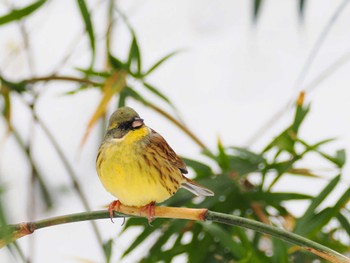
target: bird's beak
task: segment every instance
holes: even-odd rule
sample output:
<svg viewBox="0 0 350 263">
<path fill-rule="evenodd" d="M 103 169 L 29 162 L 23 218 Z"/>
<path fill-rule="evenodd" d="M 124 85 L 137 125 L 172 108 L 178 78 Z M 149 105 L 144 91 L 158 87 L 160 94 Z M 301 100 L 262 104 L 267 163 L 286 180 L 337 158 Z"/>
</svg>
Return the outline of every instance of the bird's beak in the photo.
<svg viewBox="0 0 350 263">
<path fill-rule="evenodd" d="M 137 128 L 141 127 L 144 123 L 144 120 L 142 118 L 136 117 L 135 117 L 132 123 L 132 128 Z"/>
</svg>

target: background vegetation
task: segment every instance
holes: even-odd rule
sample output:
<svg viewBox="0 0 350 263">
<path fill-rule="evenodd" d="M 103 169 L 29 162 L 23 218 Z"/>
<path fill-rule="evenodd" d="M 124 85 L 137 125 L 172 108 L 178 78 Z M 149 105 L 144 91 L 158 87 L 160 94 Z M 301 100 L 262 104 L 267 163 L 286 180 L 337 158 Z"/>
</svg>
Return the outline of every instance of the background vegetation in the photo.
<svg viewBox="0 0 350 263">
<path fill-rule="evenodd" d="M 167 67 L 166 62 L 182 51 L 173 51 L 146 67 L 143 62 L 142 43 L 137 36 L 137 28 L 134 28 L 114 0 L 92 3 L 82 0 L 76 0 L 79 18 L 85 29 L 82 37 L 88 41 L 90 56 L 81 66 L 65 67 L 66 63 L 75 53 L 69 49 L 57 68 L 44 75 L 32 75 L 35 58 L 30 55 L 33 48 L 27 28 L 27 20 L 53 1 L 35 1 L 22 6 L 3 3 L 6 10 L 0 17 L 0 27 L 17 25 L 21 34 L 28 65 L 28 77 L 8 76 L 2 73 L 7 64 L 0 65 L 0 88 L 2 115 L 6 129 L 2 144 L 11 139 L 25 156 L 28 164 L 28 178 L 19 183 L 28 193 L 28 201 L 19 208 L 29 211 L 23 221 L 36 219 L 48 210 L 57 208 L 60 204 L 58 193 L 74 192 L 82 204 L 84 211 L 92 211 L 90 191 L 84 191 L 84 180 L 72 165 L 70 144 L 57 140 L 56 127 L 49 127 L 41 117 L 37 104 L 54 82 L 59 82 L 61 86 L 68 85 L 69 90 L 63 96 L 82 96 L 92 88 L 99 92 L 94 94 L 98 103 L 84 129 L 84 135 L 79 142 L 79 154 L 83 152 L 89 136 L 102 136 L 94 131 L 98 125 L 103 133 L 108 113 L 120 106 L 137 103 L 162 116 L 197 145 L 198 154 L 196 158 L 183 157 L 186 163 L 192 170 L 196 180 L 214 191 L 217 195 L 212 198 L 200 199 L 182 190 L 163 205 L 205 208 L 219 212 L 237 215 L 281 227 L 327 246 L 344 254 L 349 254 L 350 240 L 349 206 L 350 188 L 342 179 L 346 156 L 345 150 L 341 148 L 332 151 L 324 150 L 324 146 L 333 142 L 334 138 L 324 138 L 318 141 L 304 139 L 299 132 L 306 125 L 311 103 L 307 103 L 303 93 L 289 105 L 290 122 L 275 133 L 275 137 L 257 150 L 228 145 L 215 138 L 200 139 L 201 135 L 193 132 L 191 125 L 186 126 L 179 116 L 179 111 L 168 96 L 149 81 L 150 77 L 163 67 Z M 180 255 L 185 256 L 192 262 L 311 262 L 317 257 L 284 242 L 252 231 L 215 224 L 189 222 L 184 220 L 158 219 L 150 227 L 145 219 L 130 219 L 122 226 L 104 223 L 103 227 L 91 221 L 93 235 L 100 247 L 101 255 L 99 262 L 110 262 L 118 249 L 119 255 L 123 247 L 119 244 L 131 235 L 135 236 L 134 241 L 123 249 L 121 257 L 126 257 L 134 251 L 143 251 L 147 247 L 148 254 L 141 253 L 142 262 L 170 261 Z M 287 176 L 294 178 L 304 177 L 316 184 L 322 175 L 304 166 L 302 161 L 310 156 L 330 170 L 326 185 L 318 192 L 303 193 L 295 189 L 276 191 L 274 186 Z M 57 160 L 64 168 L 61 176 L 69 178 L 65 184 L 65 189 L 58 189 L 49 173 L 45 172 L 45 150 L 38 149 L 34 129 L 39 129 L 56 153 Z M 40 253 L 41 248 L 35 247 L 35 242 L 30 238 L 30 246 L 15 242 L 6 248 L 14 260 L 20 262 L 35 262 L 35 252 Z M 5 195 L 11 186 L 1 183 L 0 225 L 12 224 L 13 199 Z M 114 29 L 121 24 L 126 28 L 130 35 L 129 46 L 122 55 L 115 55 L 113 40 L 119 39 Z M 107 17 L 104 32 L 97 32 L 93 14 L 102 5 L 106 10 Z M 302 74 L 306 73 L 333 21 L 326 25 L 308 59 Z M 258 23 L 264 1 L 252 1 L 252 24 Z M 30 121 L 21 121 L 20 128 L 12 123 L 16 121 L 11 114 L 16 107 L 23 110 Z M 305 209 L 293 211 L 286 207 L 290 201 L 305 200 Z M 306 1 L 298 0 L 299 20 L 303 20 Z M 106 236 L 107 228 L 123 228 L 118 235 Z M 345 0 L 334 13 L 334 18 L 338 17 L 346 4 Z M 337 200 L 331 204 L 325 201 L 337 191 Z M 325 75 L 339 67 L 339 62 L 326 70 Z M 78 261 L 89 262 L 83 255 L 74 255 Z M 207 146 L 209 141 L 215 141 L 216 148 Z M 58 210 L 64 214 L 69 212 L 63 208 Z M 338 187 L 345 184 L 340 193 Z M 87 238 L 82 235 L 81 243 Z M 214 118 L 217 112 L 207 118 Z M 46 231 L 58 231 L 53 228 Z M 60 231 L 66 231 L 63 226 Z M 93 157 L 94 153 L 88 152 Z"/>
</svg>

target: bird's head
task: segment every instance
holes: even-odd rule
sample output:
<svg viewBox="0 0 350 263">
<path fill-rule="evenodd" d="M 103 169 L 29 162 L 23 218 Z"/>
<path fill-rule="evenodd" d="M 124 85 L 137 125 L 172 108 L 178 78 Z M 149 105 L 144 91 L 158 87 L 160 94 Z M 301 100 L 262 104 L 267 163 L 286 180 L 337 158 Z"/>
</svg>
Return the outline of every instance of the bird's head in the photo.
<svg viewBox="0 0 350 263">
<path fill-rule="evenodd" d="M 109 136 L 113 138 L 121 138 L 129 132 L 140 128 L 145 125 L 144 124 L 143 119 L 140 118 L 137 112 L 133 109 L 129 107 L 122 107 L 118 109 L 110 116 L 109 123 L 107 130 L 106 136 Z"/>
</svg>

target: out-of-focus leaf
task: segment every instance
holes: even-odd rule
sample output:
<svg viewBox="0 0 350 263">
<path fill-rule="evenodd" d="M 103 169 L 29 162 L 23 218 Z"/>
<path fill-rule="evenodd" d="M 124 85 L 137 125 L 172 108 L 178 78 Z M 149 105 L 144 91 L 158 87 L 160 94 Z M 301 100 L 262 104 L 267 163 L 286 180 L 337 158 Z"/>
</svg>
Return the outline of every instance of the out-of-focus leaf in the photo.
<svg viewBox="0 0 350 263">
<path fill-rule="evenodd" d="M 87 75 L 87 76 L 91 76 L 96 77 L 106 78 L 110 77 L 111 73 L 106 71 L 95 71 L 91 69 L 86 69 L 78 68 L 74 68 L 77 70 L 80 72 L 81 72 Z"/>
<path fill-rule="evenodd" d="M 237 174 L 241 176 L 258 170 L 263 168 L 265 165 L 266 161 L 262 155 L 259 155 L 248 150 L 243 148 L 235 147 L 229 147 L 226 151 L 229 161 L 229 166 L 231 171 L 235 171 Z"/>
<path fill-rule="evenodd" d="M 20 93 L 27 91 L 27 85 L 25 83 L 21 82 L 11 82 L 7 80 L 6 80 L 0 76 L 0 93 L 2 89 L 8 89 L 10 92 L 13 91 Z"/>
<path fill-rule="evenodd" d="M 108 60 L 113 69 L 118 70 L 125 69 L 123 70 L 129 71 L 128 65 L 112 55 L 112 54 L 109 53 L 108 56 Z"/>
<path fill-rule="evenodd" d="M 228 155 L 227 155 L 223 145 L 222 144 L 222 143 L 219 137 L 217 145 L 218 149 L 218 153 L 217 160 L 219 165 L 223 171 L 228 171 L 230 167 L 230 160 Z"/>
<path fill-rule="evenodd" d="M 19 20 L 29 15 L 38 9 L 45 3 L 46 3 L 46 0 L 39 0 L 23 8 L 19 9 L 13 9 L 12 11 L 5 15 L 0 17 L 0 26 L 4 24 Z"/>
<path fill-rule="evenodd" d="M 119 96 L 118 103 L 118 108 L 126 106 L 126 100 L 128 96 L 128 89 L 133 89 L 129 87 L 125 87 L 121 92 Z"/>
<path fill-rule="evenodd" d="M 168 260 L 164 262 L 171 262 L 171 260 L 176 254 L 167 255 L 165 259 L 162 247 L 169 239 L 173 237 L 177 237 L 184 229 L 187 222 L 185 221 L 174 220 L 170 220 L 167 224 L 163 224 L 163 225 L 160 230 L 161 234 L 156 241 L 149 250 L 149 256 L 148 256 L 151 261 L 149 262 L 158 262 L 164 260 Z"/>
<path fill-rule="evenodd" d="M 296 134 L 297 134 L 302 123 L 310 110 L 310 105 L 305 106 L 301 105 L 297 105 L 296 110 L 294 121 L 291 127 L 291 130 Z"/>
<path fill-rule="evenodd" d="M 267 203 L 265 204 L 280 204 L 281 202 L 293 200 L 305 200 L 310 199 L 313 197 L 310 195 L 297 193 L 281 192 L 263 192 L 257 191 L 259 192 L 247 192 L 241 193 L 245 196 L 250 200 L 253 201 L 262 201 Z"/>
<path fill-rule="evenodd" d="M 261 8 L 261 5 L 263 0 L 253 0 L 253 21 L 256 22 L 258 18 L 259 13 Z"/>
<path fill-rule="evenodd" d="M 158 219 L 152 222 L 152 228 L 151 226 L 145 227 L 143 231 L 133 242 L 123 254 L 122 257 L 125 257 L 149 237 L 154 231 L 154 229 L 156 229 L 160 227 L 166 220 L 167 219 Z M 128 229 L 132 226 L 131 224 L 127 224 L 124 228 L 122 232 L 123 234 L 127 228 Z M 128 222 L 130 221 L 129 219 Z"/>
<path fill-rule="evenodd" d="M 282 162 L 270 164 L 267 167 L 267 169 L 274 169 L 277 171 L 277 175 L 271 183 L 268 188 L 268 190 L 271 190 L 272 188 L 285 173 L 291 169 L 292 169 L 293 165 L 298 159 L 299 158 L 295 157 L 290 160 Z"/>
<path fill-rule="evenodd" d="M 85 0 L 77 0 L 78 6 L 84 22 L 86 31 L 88 34 L 91 48 L 92 54 L 91 66 L 92 66 L 94 61 L 95 55 L 95 40 L 93 24 L 92 25 L 91 17 L 86 4 Z"/>
<path fill-rule="evenodd" d="M 312 220 L 315 214 L 316 209 L 326 198 L 333 190 L 339 182 L 340 180 L 341 175 L 338 175 L 330 181 L 328 185 L 321 191 L 319 195 L 313 198 L 311 203 L 303 215 L 297 220 L 296 225 L 294 231 L 296 233 L 302 235 L 306 232 L 308 232 L 309 224 Z"/>
<path fill-rule="evenodd" d="M 207 177 L 213 175 L 214 173 L 211 168 L 211 167 L 201 162 L 191 159 L 182 157 L 183 161 L 196 172 L 197 177 Z"/>
<path fill-rule="evenodd" d="M 196 235 L 195 231 L 194 233 L 194 237 L 188 247 L 189 251 L 196 251 L 196 253 L 190 253 L 188 258 L 188 262 L 195 263 L 210 262 L 208 256 L 210 256 L 208 249 L 212 243 L 212 237 L 202 231 L 201 231 Z M 204 236 L 202 239 L 198 238 L 202 236 Z"/>
<path fill-rule="evenodd" d="M 86 90 L 92 88 L 100 88 L 102 87 L 96 86 L 92 87 L 88 85 L 84 84 L 82 85 L 81 85 L 77 88 L 76 88 L 73 90 L 63 93 L 63 95 L 74 95 L 78 93 Z"/>
<path fill-rule="evenodd" d="M 271 259 L 271 263 L 288 263 L 290 262 L 288 256 L 288 248 L 285 242 L 275 238 L 272 238 L 273 252 L 272 258 Z"/>
<path fill-rule="evenodd" d="M 103 92 L 103 96 L 96 110 L 90 120 L 88 124 L 84 135 L 80 145 L 81 146 L 84 144 L 87 138 L 90 133 L 92 128 L 98 120 L 99 118 L 105 114 L 108 104 L 111 99 L 115 94 L 119 94 L 125 88 L 126 84 L 126 72 L 122 70 L 115 70 L 111 75 L 109 78 L 107 78 L 102 89 Z"/>
<path fill-rule="evenodd" d="M 306 106 L 301 105 L 303 104 L 298 104 L 296 108 L 296 110 L 294 120 L 292 125 L 285 130 L 270 143 L 263 151 L 263 153 L 268 151 L 269 150 L 274 147 L 276 147 L 281 151 L 286 151 L 294 155 L 296 154 L 294 147 L 295 147 L 295 143 L 298 139 L 298 137 L 297 136 L 301 125 L 308 113 L 310 109 L 310 105 Z"/>
<path fill-rule="evenodd" d="M 343 207 L 349 202 L 350 198 L 350 189 L 349 187 L 339 199 L 334 206 L 330 207 L 327 208 L 322 211 L 314 216 L 313 220 L 308 224 L 308 232 L 320 232 L 322 227 L 324 227 L 332 218 L 337 216 L 339 213 L 341 208 Z"/>
<path fill-rule="evenodd" d="M 288 174 L 298 175 L 310 177 L 317 178 L 321 177 L 320 176 L 311 172 L 309 169 L 303 168 L 291 168 L 287 170 Z"/>
<path fill-rule="evenodd" d="M 133 63 L 136 63 L 136 70 L 137 70 L 135 75 L 138 77 L 141 76 L 141 56 L 137 40 L 135 34 L 133 34 L 133 38 L 131 44 L 129 52 L 129 55 L 127 63 L 128 68 L 132 71 Z"/>
<path fill-rule="evenodd" d="M 239 243 L 234 241 L 232 236 L 220 226 L 216 224 L 210 224 L 202 223 L 203 227 L 213 238 L 217 238 L 224 248 L 225 248 L 237 258 L 241 258 L 245 256 L 245 255 L 248 251 L 248 248 L 246 248 Z"/>
<path fill-rule="evenodd" d="M 110 262 L 112 254 L 113 240 L 114 239 L 109 239 L 108 241 L 103 244 L 103 250 L 105 255 L 106 261 L 108 263 Z"/>
<path fill-rule="evenodd" d="M 318 153 L 322 155 L 322 156 L 338 166 L 340 168 L 342 168 L 344 166 L 346 159 L 346 154 L 345 149 L 342 149 L 337 151 L 335 156 L 334 157 L 322 152 L 318 151 Z"/>
<path fill-rule="evenodd" d="M 305 8 L 305 4 L 306 0 L 299 0 L 299 15 L 300 19 L 303 19 L 304 18 Z"/>
<path fill-rule="evenodd" d="M 11 101 L 9 89 L 8 90 L 7 86 L 1 85 L 1 81 L 0 83 L 0 96 L 4 97 L 3 98 L 4 104 L 2 111 L 2 113 L 6 121 L 8 129 L 8 131 L 12 130 L 11 119 Z"/>
<path fill-rule="evenodd" d="M 162 64 L 170 58 L 174 56 L 176 54 L 180 52 L 178 51 L 174 51 L 176 52 L 173 52 L 165 56 L 159 60 L 152 66 L 151 66 L 149 70 L 147 70 L 144 74 L 143 72 L 143 77 L 145 77 L 151 73 L 156 69 Z"/>
<path fill-rule="evenodd" d="M 4 226 L 7 225 L 7 219 L 4 206 L 3 205 L 3 194 L 5 191 L 4 186 L 2 185 L 0 185 L 0 226 Z"/>
<path fill-rule="evenodd" d="M 167 102 L 170 106 L 174 108 L 174 107 L 170 100 L 163 94 L 157 89 L 153 86 L 148 83 L 144 82 L 143 81 L 143 85 L 150 91 L 154 94 L 162 99 Z"/>
<path fill-rule="evenodd" d="M 338 215 L 337 213 L 337 217 L 336 215 L 338 221 L 350 237 L 350 223 L 348 218 L 341 213 L 339 213 Z"/>
</svg>

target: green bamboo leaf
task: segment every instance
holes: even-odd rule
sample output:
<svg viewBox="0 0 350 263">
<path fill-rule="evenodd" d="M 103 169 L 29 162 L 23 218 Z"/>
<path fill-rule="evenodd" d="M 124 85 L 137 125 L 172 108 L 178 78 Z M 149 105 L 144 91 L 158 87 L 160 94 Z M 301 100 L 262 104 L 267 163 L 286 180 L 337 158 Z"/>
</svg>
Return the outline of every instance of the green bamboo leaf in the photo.
<svg viewBox="0 0 350 263">
<path fill-rule="evenodd" d="M 153 262 L 158 262 L 161 260 L 165 260 L 163 256 L 161 255 L 164 255 L 162 248 L 162 247 L 170 238 L 179 236 L 178 235 L 178 233 L 181 233 L 185 227 L 187 223 L 186 221 L 173 220 L 169 220 L 168 224 L 163 224 L 162 228 L 161 229 L 161 234 L 159 237 L 149 250 L 149 259 Z M 175 256 L 173 253 L 171 257 L 167 257 L 168 261 L 165 262 L 171 262 L 172 257 Z"/>
<path fill-rule="evenodd" d="M 294 121 L 291 127 L 291 130 L 296 134 L 298 134 L 299 129 L 301 125 L 305 119 L 310 110 L 310 105 L 305 106 L 301 105 L 297 105 L 295 114 Z"/>
<path fill-rule="evenodd" d="M 156 95 L 165 101 L 172 107 L 174 108 L 174 107 L 170 100 L 163 94 L 157 89 L 153 86 L 148 83 L 144 82 L 143 81 L 143 85 L 150 91 L 154 94 Z"/>
<path fill-rule="evenodd" d="M 100 86 L 92 86 L 85 84 L 83 84 L 81 85 L 77 88 L 73 90 L 66 92 L 63 93 L 63 95 L 74 95 L 82 91 L 84 91 L 88 89 L 95 88 L 100 88 Z"/>
<path fill-rule="evenodd" d="M 195 263 L 211 262 L 209 258 L 211 253 L 209 252 L 208 248 L 213 244 L 213 240 L 211 236 L 204 234 L 201 230 L 198 234 L 196 233 L 192 234 L 197 238 L 193 238 L 192 241 L 188 247 L 190 249 L 187 251 L 192 251 L 192 253 L 189 253 L 188 258 L 188 262 Z M 204 235 L 203 239 L 198 240 L 200 239 L 198 237 L 202 236 Z"/>
<path fill-rule="evenodd" d="M 38 9 L 42 6 L 48 1 L 46 0 L 39 0 L 23 8 L 19 9 L 13 9 L 12 11 L 5 15 L 0 17 L 0 26 L 4 24 L 19 20 L 29 15 Z"/>
<path fill-rule="evenodd" d="M 340 168 L 342 168 L 344 165 L 346 161 L 346 154 L 345 149 L 342 149 L 337 151 L 335 156 L 334 157 L 320 151 L 317 152 L 322 155 L 325 158 L 335 164 Z"/>
<path fill-rule="evenodd" d="M 112 253 L 113 249 L 112 251 L 113 243 L 113 239 L 109 239 L 108 241 L 103 244 L 103 248 L 106 260 L 107 263 L 109 263 L 111 259 Z"/>
<path fill-rule="evenodd" d="M 337 213 L 337 217 L 336 215 L 338 221 L 350 237 L 350 223 L 348 218 L 341 213 L 339 213 L 338 215 Z"/>
<path fill-rule="evenodd" d="M 126 100 L 128 96 L 128 91 L 126 90 L 130 87 L 127 87 L 125 88 L 120 92 L 118 102 L 118 108 L 126 106 Z"/>
<path fill-rule="evenodd" d="M 254 1 L 253 6 L 253 21 L 256 22 L 258 18 L 259 13 L 261 8 L 262 0 L 252 0 Z"/>
<path fill-rule="evenodd" d="M 336 187 L 340 180 L 341 175 L 338 175 L 330 181 L 328 185 L 320 192 L 320 194 L 313 198 L 311 203 L 303 215 L 298 220 L 295 227 L 294 232 L 303 235 L 306 231 L 307 233 L 308 225 L 312 219 L 314 217 L 316 208 L 320 205 L 333 190 Z"/>
<path fill-rule="evenodd" d="M 218 140 L 217 147 L 218 148 L 218 152 L 217 161 L 220 167 L 223 171 L 228 171 L 230 168 L 230 159 L 226 152 L 224 147 L 221 142 L 219 138 Z"/>
<path fill-rule="evenodd" d="M 4 104 L 3 110 L 2 108 L 2 113 L 7 123 L 9 129 L 11 129 L 11 98 L 9 90 L 4 88 L 5 87 L 0 86 L 0 96 L 4 97 L 3 98 Z"/>
<path fill-rule="evenodd" d="M 14 91 L 20 93 L 21 93 L 28 90 L 28 88 L 26 84 L 22 82 L 13 82 L 6 80 L 0 76 L 0 92 L 2 92 L 7 89 L 10 91 Z"/>
<path fill-rule="evenodd" d="M 289 263 L 290 261 L 288 257 L 288 247 L 285 242 L 282 241 L 275 238 L 272 238 L 273 252 L 272 258 L 271 259 L 271 263 Z"/>
<path fill-rule="evenodd" d="M 99 77 L 104 79 L 110 77 L 111 75 L 111 73 L 106 71 L 95 71 L 91 69 L 76 68 L 74 68 L 78 71 L 83 73 L 88 76 Z"/>
<path fill-rule="evenodd" d="M 182 157 L 183 161 L 185 162 L 187 166 L 191 167 L 196 173 L 197 177 L 207 177 L 213 175 L 214 173 L 211 168 L 211 167 L 201 162 L 191 159 Z"/>
<path fill-rule="evenodd" d="M 225 230 L 220 226 L 216 224 L 214 224 L 202 223 L 204 230 L 210 234 L 214 239 L 217 238 L 222 246 L 226 249 L 236 258 L 241 258 L 245 257 L 247 252 L 248 252 L 248 247 L 245 247 L 239 243 L 234 241 L 233 237 L 231 236 L 227 230 Z"/>
<path fill-rule="evenodd" d="M 93 24 L 92 25 L 91 17 L 86 4 L 85 0 L 77 0 L 78 6 L 84 22 L 86 31 L 88 33 L 91 49 L 92 53 L 91 66 L 93 65 L 95 57 L 95 40 Z"/>
<path fill-rule="evenodd" d="M 0 226 L 4 226 L 8 225 L 7 220 L 6 214 L 5 211 L 5 207 L 3 205 L 3 198 L 2 198 L 5 191 L 5 189 L 3 185 L 0 185 Z M 0 228 L 1 229 L 3 229 L 3 227 Z"/>
<path fill-rule="evenodd" d="M 159 60 L 148 69 L 143 75 L 143 77 L 146 77 L 147 76 L 160 66 L 162 64 L 172 57 L 176 54 L 180 52 L 181 51 L 175 51 L 165 56 Z"/>
<path fill-rule="evenodd" d="M 301 20 L 303 20 L 305 11 L 305 6 L 306 0 L 299 0 L 299 16 Z"/>
<path fill-rule="evenodd" d="M 244 192 L 242 195 L 246 196 L 248 198 L 252 201 L 256 201 L 254 202 L 261 201 L 266 202 L 266 204 L 279 204 L 282 202 L 293 200 L 305 200 L 312 199 L 311 195 L 297 193 L 289 192 L 264 192 L 258 191 L 260 192 Z"/>
<path fill-rule="evenodd" d="M 158 219 L 152 222 L 152 228 L 151 226 L 145 227 L 143 231 L 133 242 L 123 254 L 122 257 L 123 258 L 129 254 L 131 252 L 149 237 L 154 231 L 154 229 L 156 229 L 160 227 L 164 222 L 164 220 L 162 219 Z M 123 230 L 124 233 L 127 228 L 126 229 L 126 226 Z M 142 220 L 145 221 L 145 219 Z"/>
<path fill-rule="evenodd" d="M 133 31 L 133 37 L 130 48 L 129 53 L 128 62 L 127 60 L 127 65 L 130 71 L 132 71 L 133 63 L 136 63 L 136 75 L 135 73 L 133 74 L 137 77 L 140 77 L 141 75 L 141 56 L 139 47 L 138 42 L 136 36 Z"/>
<path fill-rule="evenodd" d="M 111 65 L 113 69 L 124 69 L 128 71 L 129 70 L 127 65 L 123 62 L 117 58 L 115 57 L 110 53 L 108 55 L 108 60 Z"/>
<path fill-rule="evenodd" d="M 336 217 L 339 213 L 341 208 L 349 201 L 350 197 L 350 189 L 347 190 L 337 204 L 332 207 L 328 207 L 316 214 L 308 224 L 307 227 L 304 232 L 304 235 L 315 235 L 321 233 L 323 228 L 331 221 L 331 219 Z"/>
<path fill-rule="evenodd" d="M 255 172 L 264 168 L 266 163 L 266 161 L 262 155 L 256 154 L 246 149 L 237 147 L 228 147 L 226 151 L 227 155 L 229 159 L 230 170 L 235 172 L 239 174 L 238 175 L 242 176 L 252 172 Z"/>
</svg>

